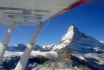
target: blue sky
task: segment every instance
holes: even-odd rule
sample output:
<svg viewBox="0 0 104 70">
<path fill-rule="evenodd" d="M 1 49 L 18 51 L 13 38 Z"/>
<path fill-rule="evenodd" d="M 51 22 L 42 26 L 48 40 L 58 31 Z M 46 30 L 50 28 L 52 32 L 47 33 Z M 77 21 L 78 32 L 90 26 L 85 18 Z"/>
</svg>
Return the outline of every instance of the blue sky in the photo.
<svg viewBox="0 0 104 70">
<path fill-rule="evenodd" d="M 80 31 L 88 35 L 93 37 L 98 40 L 101 41 L 103 40 L 104 42 L 104 0 L 86 0 L 88 1 L 70 10 L 65 13 L 58 16 L 52 19 L 48 25 L 42 33 L 37 39 L 36 44 L 43 45 L 55 43 L 61 42 L 60 41 L 62 37 L 67 31 L 68 27 L 69 29 L 70 23 L 71 23 L 75 25 L 79 30 Z M 24 35 L 19 31 L 15 28 L 12 35 L 10 40 L 9 45 L 13 45 L 19 43 L 28 43 L 29 39 L 29 38 Z M 31 37 L 36 27 L 32 26 L 33 27 L 29 26 L 19 26 L 19 28 L 25 32 Z M 2 27 L 0 27 L 0 40 L 1 42 L 4 36 L 4 32 Z M 43 28 L 47 22 L 44 22 L 41 29 L 43 29 Z"/>
</svg>

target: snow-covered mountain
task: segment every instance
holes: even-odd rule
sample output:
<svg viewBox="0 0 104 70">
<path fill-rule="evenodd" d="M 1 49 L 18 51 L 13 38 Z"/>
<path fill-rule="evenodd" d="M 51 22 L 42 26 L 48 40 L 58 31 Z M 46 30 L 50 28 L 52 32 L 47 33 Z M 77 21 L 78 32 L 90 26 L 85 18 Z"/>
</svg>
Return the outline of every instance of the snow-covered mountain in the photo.
<svg viewBox="0 0 104 70">
<path fill-rule="evenodd" d="M 9 46 L 5 49 L 8 51 L 15 52 L 23 52 L 25 50 L 26 46 L 25 44 L 21 43 L 18 44 L 13 46 Z"/>
<path fill-rule="evenodd" d="M 104 67 L 104 56 L 103 58 L 104 54 L 104 45 L 101 45 L 103 44 L 92 37 L 80 32 L 76 27 L 77 26 L 75 26 L 72 24 L 71 24 L 67 32 L 62 38 L 61 42 L 60 42 L 54 46 L 52 50 L 57 52 L 58 51 L 59 51 L 63 49 L 65 49 L 62 51 L 66 51 L 65 47 L 66 48 L 68 49 L 69 48 L 73 53 L 71 55 L 76 57 L 78 61 L 79 58 L 81 61 L 85 61 L 83 62 L 92 66 L 90 67 L 95 67 L 95 69 L 93 70 L 97 69 L 98 70 L 102 70 L 104 69 L 103 65 Z M 64 57 L 62 53 L 60 54 L 57 55 L 59 56 Z M 80 69 L 78 70 L 82 70 L 84 69 Z M 89 68 L 88 70 L 90 70 Z"/>
<path fill-rule="evenodd" d="M 77 52 L 80 52 L 85 53 L 89 52 L 90 49 L 94 49 L 95 51 L 104 50 L 104 46 L 98 41 L 92 37 L 84 34 L 84 33 L 79 32 L 79 30 L 75 27 L 77 26 L 75 26 L 72 24 L 71 24 L 67 32 L 62 38 L 61 42 L 54 46 L 53 49 L 54 50 L 55 49 L 59 49 L 63 48 L 68 44 L 69 44 L 69 48 Z"/>
<path fill-rule="evenodd" d="M 104 46 L 103 44 L 92 37 L 80 32 L 77 28 L 77 27 L 72 24 L 71 24 L 66 34 L 62 37 L 61 41 L 57 44 L 53 44 L 42 46 L 38 45 L 34 46 L 34 50 L 32 51 L 31 56 L 27 65 L 26 70 L 104 70 Z M 17 63 L 20 58 L 20 57 L 23 53 L 23 52 L 25 49 L 26 45 L 22 44 L 18 44 L 18 45 L 7 48 L 7 51 L 5 53 L 4 58 L 4 64 L 5 62 L 6 61 L 7 61 L 7 59 L 5 59 L 6 58 L 10 56 L 12 57 L 9 57 L 14 59 L 13 60 Z M 11 63 L 12 59 L 10 60 L 8 60 L 8 63 L 9 64 Z M 4 69 L 6 70 L 10 70 L 9 69 L 5 69 L 5 64 L 4 65 Z M 16 64 L 15 65 L 11 68 L 15 68 Z M 13 53 L 14 51 L 14 55 Z M 13 56 L 11 56 L 12 54 Z"/>
<path fill-rule="evenodd" d="M 57 69 L 56 70 L 65 68 L 64 64 L 68 63 L 69 65 L 69 69 L 80 70 L 103 70 L 104 68 L 104 47 L 101 43 L 101 42 L 98 41 L 92 37 L 80 32 L 73 24 L 71 24 L 66 34 L 63 36 L 61 41 L 52 48 L 52 51 L 55 51 L 57 54 L 57 58 L 51 60 L 55 60 L 52 62 L 48 62 L 45 67 L 41 67 L 41 69 L 39 70 L 43 69 L 47 69 L 47 68 L 49 69 L 49 67 L 47 67 L 47 66 L 51 65 L 50 68 L 53 69 L 55 68 L 55 63 L 57 62 L 58 64 L 56 65 L 60 67 Z M 82 64 L 81 66 L 77 67 L 76 61 L 79 61 L 77 62 L 81 64 L 78 65 Z M 73 67 L 70 66 L 70 61 L 72 61 L 72 65 L 75 64 L 75 66 Z M 69 49 L 70 50 L 72 51 L 71 58 L 70 57 L 70 53 Z M 50 60 L 52 57 L 51 55 Z M 79 62 L 81 61 L 82 63 Z M 53 64 L 53 67 L 52 65 Z M 66 68 L 67 70 L 67 67 Z"/>
<path fill-rule="evenodd" d="M 25 50 L 27 45 L 23 44 L 24 43 L 19 43 L 19 44 L 12 46 L 8 46 L 6 49 L 6 51 L 17 52 L 24 52 L 24 50 Z M 55 44 L 44 45 L 40 46 L 42 45 L 36 45 L 38 44 L 34 45 L 34 46 L 33 50 L 36 51 L 41 51 L 46 52 L 47 51 L 51 51 L 54 45 Z"/>
</svg>

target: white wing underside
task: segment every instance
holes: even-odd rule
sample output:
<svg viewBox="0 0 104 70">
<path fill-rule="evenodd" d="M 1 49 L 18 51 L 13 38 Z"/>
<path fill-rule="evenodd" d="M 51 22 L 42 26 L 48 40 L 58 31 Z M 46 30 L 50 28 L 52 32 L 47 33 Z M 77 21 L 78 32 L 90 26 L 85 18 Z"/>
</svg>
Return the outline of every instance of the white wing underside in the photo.
<svg viewBox="0 0 104 70">
<path fill-rule="evenodd" d="M 16 25 L 36 25 L 40 23 L 45 21 L 51 17 L 52 17 L 59 12 L 70 6 L 75 3 L 79 2 L 81 0 L 0 0 L 0 23 L 4 23 L 8 25 L 14 23 L 16 23 Z"/>
</svg>

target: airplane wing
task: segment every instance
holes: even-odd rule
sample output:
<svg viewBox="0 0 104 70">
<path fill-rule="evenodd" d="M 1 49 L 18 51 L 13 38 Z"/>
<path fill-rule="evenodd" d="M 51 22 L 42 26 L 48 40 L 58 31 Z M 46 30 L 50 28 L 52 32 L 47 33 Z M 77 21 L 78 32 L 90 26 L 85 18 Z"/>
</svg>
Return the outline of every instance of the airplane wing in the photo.
<svg viewBox="0 0 104 70">
<path fill-rule="evenodd" d="M 3 23 L 8 24 L 8 25 L 12 23 L 16 23 L 16 25 L 33 25 L 31 26 L 35 25 L 40 24 L 38 23 L 43 22 L 52 17 L 54 17 L 69 10 L 74 7 L 86 1 L 84 0 L 0 0 L 0 22 Z"/>
</svg>

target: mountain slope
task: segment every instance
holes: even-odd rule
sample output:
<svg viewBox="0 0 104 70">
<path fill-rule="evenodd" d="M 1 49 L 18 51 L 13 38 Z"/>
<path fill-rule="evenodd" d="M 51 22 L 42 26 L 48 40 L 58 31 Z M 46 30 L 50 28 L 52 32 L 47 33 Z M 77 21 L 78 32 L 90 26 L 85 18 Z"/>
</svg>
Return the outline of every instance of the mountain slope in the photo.
<svg viewBox="0 0 104 70">
<path fill-rule="evenodd" d="M 67 32 L 62 38 L 61 42 L 54 46 L 53 49 L 53 50 L 58 49 L 60 49 L 64 47 L 68 44 L 69 44 L 70 49 L 71 49 L 77 52 L 81 52 L 84 53 L 85 51 L 81 49 L 85 49 L 89 52 L 88 50 L 91 49 L 96 50 L 94 51 L 104 50 L 104 46 L 98 41 L 92 37 L 89 36 L 84 34 L 84 33 L 79 32 L 79 30 L 75 27 L 77 26 L 75 26 L 72 24 L 71 24 Z"/>
</svg>

